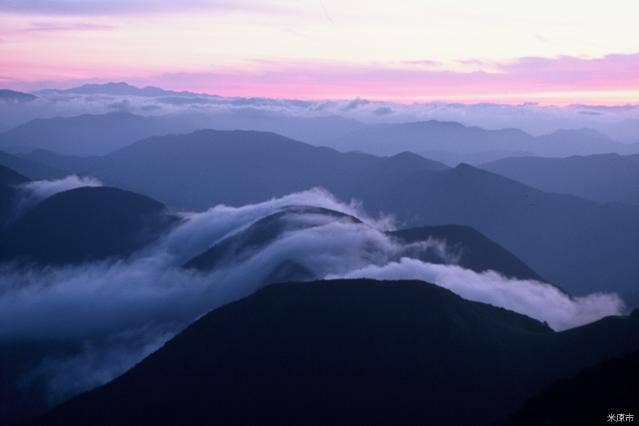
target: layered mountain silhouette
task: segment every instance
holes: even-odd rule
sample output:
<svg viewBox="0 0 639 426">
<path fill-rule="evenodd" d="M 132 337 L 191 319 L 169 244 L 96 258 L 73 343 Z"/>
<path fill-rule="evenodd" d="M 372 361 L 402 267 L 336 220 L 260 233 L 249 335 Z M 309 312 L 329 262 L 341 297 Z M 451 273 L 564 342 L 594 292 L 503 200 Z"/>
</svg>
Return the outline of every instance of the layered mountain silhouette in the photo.
<svg viewBox="0 0 639 426">
<path fill-rule="evenodd" d="M 240 301 L 221 307 L 204 316 L 128 372 L 108 384 L 73 399 L 30 423 L 35 425 L 238 424 L 432 424 L 483 425 L 501 422 L 530 396 L 556 379 L 564 378 L 609 357 L 623 355 L 639 349 L 639 321 L 633 317 L 611 317 L 583 327 L 555 333 L 540 322 L 503 309 L 464 300 L 448 290 L 423 282 L 384 282 L 357 280 L 272 285 Z"/>
<path fill-rule="evenodd" d="M 18 218 L 0 233 L 0 260 L 4 261 L 17 259 L 22 261 L 35 262 L 46 264 L 75 263 L 117 256 L 124 256 L 147 244 L 169 228 L 177 219 L 169 214 L 164 205 L 141 195 L 115 188 L 101 187 L 83 187 L 58 193 L 44 200 Z"/>
<path fill-rule="evenodd" d="M 639 155 L 622 156 L 617 154 L 601 154 L 589 156 L 575 156 L 564 158 L 520 157 L 504 159 L 480 165 L 484 169 L 508 177 L 544 191 L 571 194 L 601 202 L 619 202 L 633 204 L 639 204 Z"/>
<path fill-rule="evenodd" d="M 368 212 L 392 214 L 400 227 L 458 224 L 472 227 L 507 249 L 546 279 L 576 295 L 596 291 L 619 291 L 631 307 L 639 303 L 636 283 L 639 278 L 639 265 L 636 261 L 639 251 L 639 207 L 626 205 L 604 205 L 572 196 L 546 193 L 501 176 L 463 164 L 454 168 L 411 154 L 381 157 L 358 153 L 343 153 L 327 148 L 318 148 L 271 133 L 239 131 L 199 131 L 189 134 L 150 138 L 103 157 L 80 158 L 36 152 L 26 158 L 71 172 L 96 176 L 106 183 L 150 196 L 178 209 L 204 209 L 219 203 L 242 205 L 318 186 L 324 187 L 343 200 L 359 199 Z"/>
<path fill-rule="evenodd" d="M 505 129 L 491 130 L 463 125 L 457 122 L 435 121 L 375 124 L 364 124 L 353 119 L 335 115 L 309 117 L 295 116 L 269 109 L 260 109 L 252 106 L 256 99 L 222 99 L 214 96 L 183 92 L 173 92 L 151 87 L 141 89 L 122 83 L 111 83 L 104 85 L 88 85 L 70 89 L 82 95 L 138 96 L 151 99 L 159 104 L 178 105 L 226 104 L 233 108 L 220 111 L 189 111 L 159 116 L 142 116 L 129 113 L 127 107 L 112 106 L 119 112 L 68 117 L 38 118 L 0 134 L 0 148 L 21 153 L 36 149 L 45 149 L 68 155 L 101 155 L 126 146 L 145 137 L 188 132 L 201 129 L 269 131 L 319 146 L 328 146 L 345 152 L 356 151 L 380 155 L 394 155 L 404 151 L 409 151 L 453 165 L 463 162 L 477 164 L 514 156 L 538 156 L 559 157 L 608 153 L 631 154 L 639 153 L 639 144 L 625 144 L 617 142 L 594 130 L 588 129 L 559 130 L 549 134 L 535 137 L 517 129 Z M 292 103 L 305 101 L 280 101 Z"/>
<path fill-rule="evenodd" d="M 81 262 L 109 258 L 121 258 L 151 242 L 161 234 L 168 232 L 177 219 L 169 214 L 163 205 L 144 196 L 109 187 L 84 187 L 56 194 L 34 206 L 0 234 L 0 261 L 18 260 L 28 266 L 35 262 L 38 266 L 65 265 L 77 265 Z M 44 377 L 24 382 L 30 371 L 39 368 L 48 360 L 65 359 L 79 356 L 85 348 L 85 341 L 72 338 L 51 338 L 0 339 L 0 369 L 3 373 L 0 382 L 0 422 L 10 422 L 44 410 L 51 405 L 51 389 Z M 285 234 L 338 221 L 342 223 L 366 226 L 356 217 L 324 208 L 304 206 L 288 206 L 255 222 L 239 232 L 219 241 L 211 248 L 187 263 L 187 267 L 207 271 L 239 263 L 267 249 L 269 245 Z M 454 262 L 462 266 L 479 271 L 490 269 L 512 277 L 539 279 L 538 275 L 507 251 L 472 229 L 460 226 L 443 226 L 388 232 L 390 237 L 407 246 L 431 238 L 444 241 L 455 254 Z M 305 265 L 303 260 L 283 260 L 271 270 L 263 271 L 263 284 L 295 280 L 306 281 L 317 279 L 317 274 Z M 450 263 L 449 259 L 441 253 L 416 246 L 401 252 L 401 256 L 411 257 L 434 263 Z M 25 183 L 27 179 L 11 173 L 10 182 Z"/>
<path fill-rule="evenodd" d="M 150 136 L 190 132 L 198 129 L 213 128 L 224 130 L 233 130 L 237 129 L 271 131 L 320 145 L 326 140 L 332 139 L 365 126 L 357 121 L 337 116 L 311 117 L 296 117 L 274 112 L 241 107 L 242 99 L 227 101 L 241 103 L 232 110 L 206 113 L 193 112 L 156 116 L 143 116 L 124 111 L 119 111 L 102 114 L 90 114 L 68 117 L 38 118 L 27 122 L 0 134 L 0 148 L 6 151 L 23 153 L 38 149 L 43 149 L 67 155 L 89 156 L 106 154 Z M 154 101 L 162 104 L 207 103 L 214 98 L 179 92 L 160 97 L 153 97 Z M 100 84 L 96 91 L 109 91 Z M 130 89 L 122 88 L 123 90 L 147 90 L 134 88 Z M 119 86 L 114 83 L 116 92 Z M 139 94 L 136 96 L 152 96 Z"/>
<path fill-rule="evenodd" d="M 173 96 L 187 94 L 192 95 L 188 92 L 182 92 L 168 91 L 157 87 L 149 86 L 141 88 L 136 87 L 123 82 L 109 82 L 111 83 L 99 84 L 88 84 L 68 89 L 63 90 L 63 92 L 68 93 L 88 95 L 103 94 L 121 96 L 139 96 L 148 97 Z"/>
<path fill-rule="evenodd" d="M 181 125 L 172 120 L 159 117 L 143 117 L 124 112 L 114 112 L 106 114 L 96 115 L 88 114 L 71 117 L 61 117 L 33 120 L 0 134 L 0 146 L 5 150 L 17 152 L 28 152 L 35 149 L 45 149 L 65 154 L 86 156 L 104 154 L 126 146 L 138 140 L 157 134 L 190 131 L 195 129 L 188 124 Z"/>
<path fill-rule="evenodd" d="M 404 123 L 386 123 L 362 127 L 326 144 L 343 151 L 355 150 L 380 155 L 391 155 L 403 151 L 411 151 L 451 163 L 460 159 L 475 162 L 514 156 L 518 153 L 555 157 L 559 156 L 584 155 L 615 152 L 620 153 L 628 153 L 637 147 L 621 144 L 594 130 L 587 129 L 559 130 L 549 134 L 537 137 L 532 136 L 518 129 L 507 129 L 489 130 L 478 127 L 465 126 L 457 122 L 431 121 Z"/>
<path fill-rule="evenodd" d="M 31 94 L 26 93 L 7 89 L 0 89 L 0 102 L 13 103 L 19 103 L 34 101 L 37 97 Z"/>
</svg>

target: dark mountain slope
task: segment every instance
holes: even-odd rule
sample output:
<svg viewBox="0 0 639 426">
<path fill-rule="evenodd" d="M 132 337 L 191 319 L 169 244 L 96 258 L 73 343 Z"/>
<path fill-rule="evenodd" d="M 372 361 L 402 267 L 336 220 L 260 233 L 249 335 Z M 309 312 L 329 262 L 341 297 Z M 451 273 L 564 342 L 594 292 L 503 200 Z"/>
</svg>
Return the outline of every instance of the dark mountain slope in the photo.
<svg viewBox="0 0 639 426">
<path fill-rule="evenodd" d="M 595 360 L 639 349 L 639 320 L 625 317 L 617 320 L 622 325 L 611 330 L 598 322 L 578 334 L 584 338 L 571 340 L 566 333 L 554 333 L 542 324 L 524 316 L 483 304 L 466 301 L 449 291 L 421 282 L 381 282 L 361 280 L 275 285 L 207 314 L 133 369 L 111 383 L 70 400 L 33 423 L 39 425 L 230 424 L 397 424 L 433 424 L 482 425 L 501 420 L 528 396 L 556 378 L 569 376 Z"/>
<path fill-rule="evenodd" d="M 623 156 L 616 154 L 602 154 L 583 157 L 579 156 L 564 158 L 521 157 L 508 158 L 481 165 L 481 168 L 510 178 L 547 192 L 566 193 L 601 202 L 620 202 L 634 204 L 639 204 L 639 155 Z"/>
<path fill-rule="evenodd" d="M 0 233 L 2 228 L 7 220 L 13 205 L 17 190 L 15 186 L 28 181 L 28 179 L 10 168 L 0 165 Z"/>
<path fill-rule="evenodd" d="M 16 185 L 27 182 L 29 179 L 10 168 L 5 166 L 0 166 L 0 185 L 5 186 L 9 186 Z"/>
<path fill-rule="evenodd" d="M 45 263 L 72 263 L 125 255 L 151 241 L 177 220 L 170 216 L 162 204 L 143 196 L 114 188 L 102 187 L 84 187 L 56 194 L 38 204 L 4 231 L 0 244 L 0 260 L 8 260 L 18 258 Z"/>
<path fill-rule="evenodd" d="M 601 425 L 619 423 L 635 423 L 639 414 L 639 352 L 635 352 L 622 358 L 608 360 L 582 371 L 574 377 L 556 382 L 526 402 L 524 406 L 505 423 L 509 426 L 568 425 Z M 631 415 L 633 420 L 619 421 L 619 415 Z"/>
<path fill-rule="evenodd" d="M 390 232 L 388 234 L 404 243 L 411 243 L 419 241 L 425 241 L 430 238 L 446 242 L 448 249 L 454 254 L 460 257 L 456 260 L 460 266 L 479 272 L 490 270 L 496 271 L 508 277 L 545 281 L 540 276 L 510 252 L 471 227 L 458 225 L 444 225 L 437 226 L 413 228 Z M 440 263 L 441 259 L 433 258 L 421 258 L 423 260 Z"/>
</svg>

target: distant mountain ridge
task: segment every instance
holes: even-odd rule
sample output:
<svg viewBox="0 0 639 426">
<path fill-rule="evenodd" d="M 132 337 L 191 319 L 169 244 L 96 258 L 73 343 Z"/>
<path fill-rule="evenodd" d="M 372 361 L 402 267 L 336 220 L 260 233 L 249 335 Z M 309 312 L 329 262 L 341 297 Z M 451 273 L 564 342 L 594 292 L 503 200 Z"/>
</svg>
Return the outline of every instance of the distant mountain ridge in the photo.
<svg viewBox="0 0 639 426">
<path fill-rule="evenodd" d="M 184 91 L 180 92 L 162 89 L 157 87 L 149 86 L 141 88 L 130 85 L 124 82 L 108 82 L 110 83 L 98 84 L 86 84 L 81 86 L 63 90 L 62 91 L 66 93 L 85 94 L 104 94 L 113 95 L 136 96 L 152 97 L 169 96 L 181 96 L 185 95 L 190 96 L 195 96 L 195 93 Z"/>
<path fill-rule="evenodd" d="M 31 94 L 12 90 L 6 89 L 0 89 L 0 102 L 15 103 L 30 102 L 38 98 L 36 96 Z"/>
<path fill-rule="evenodd" d="M 513 156 L 535 155 L 555 157 L 608 153 L 631 154 L 639 153 L 639 144 L 624 144 L 616 142 L 596 131 L 587 129 L 560 130 L 547 135 L 534 137 L 518 129 L 487 130 L 479 127 L 465 126 L 457 122 L 431 121 L 378 124 L 367 124 L 337 115 L 315 116 L 291 116 L 272 110 L 260 110 L 253 107 L 242 108 L 243 99 L 228 99 L 219 102 L 239 103 L 233 111 L 185 112 L 159 116 L 137 115 L 126 112 L 35 119 L 0 134 L 0 148 L 20 152 L 36 149 L 45 149 L 69 155 L 102 155 L 129 145 L 146 137 L 189 132 L 200 129 L 269 131 L 319 146 L 328 146 L 344 152 L 355 151 L 379 155 L 393 155 L 408 151 L 452 165 L 462 162 L 477 164 Z M 152 96 L 158 103 L 179 104 L 186 102 L 206 103 L 217 98 L 185 92 L 174 93 L 152 88 L 139 89 L 122 83 L 114 83 L 110 85 L 87 86 L 85 90 L 109 91 L 135 93 L 139 96 Z"/>
<path fill-rule="evenodd" d="M 49 149 L 59 153 L 75 155 L 98 155 L 107 153 L 131 144 L 138 140 L 157 134 L 163 134 L 187 130 L 194 130 L 189 127 L 183 128 L 171 121 L 158 117 L 145 117 L 123 112 L 113 112 L 99 115 L 86 114 L 72 117 L 59 117 L 47 119 L 36 119 L 0 134 L 0 145 L 3 149 L 21 152 L 28 152 L 35 149 Z"/>
<path fill-rule="evenodd" d="M 326 141 L 327 145 L 343 151 L 355 150 L 378 155 L 390 155 L 403 151 L 410 151 L 440 160 L 464 156 L 469 159 L 475 157 L 489 159 L 515 155 L 517 152 L 537 155 L 557 157 L 573 155 L 584 155 L 615 152 L 626 154 L 639 152 L 639 147 L 616 142 L 594 130 L 586 129 L 559 130 L 550 134 L 534 137 L 518 129 L 507 129 L 489 130 L 473 126 L 465 126 L 457 122 L 446 122 L 432 120 L 426 121 L 370 125 L 354 131 L 332 141 Z"/>
<path fill-rule="evenodd" d="M 565 158 L 519 157 L 508 158 L 480 165 L 484 169 L 510 178 L 548 192 L 566 193 L 601 202 L 619 202 L 639 205 L 639 155 L 622 156 L 617 154 L 601 154 L 588 156 L 573 156 Z"/>
</svg>

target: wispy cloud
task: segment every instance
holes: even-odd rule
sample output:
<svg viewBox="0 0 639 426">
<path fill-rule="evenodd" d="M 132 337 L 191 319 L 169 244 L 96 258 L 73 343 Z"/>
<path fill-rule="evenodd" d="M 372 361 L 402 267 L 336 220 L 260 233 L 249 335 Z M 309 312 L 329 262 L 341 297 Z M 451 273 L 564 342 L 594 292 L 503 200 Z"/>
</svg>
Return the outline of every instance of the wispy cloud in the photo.
<svg viewBox="0 0 639 426">
<path fill-rule="evenodd" d="M 544 102 L 547 98 L 555 103 L 592 102 L 607 102 L 608 97 L 623 102 L 631 102 L 639 92 L 639 54 L 609 55 L 599 58 L 580 58 L 565 56 L 553 58 L 527 57 L 501 63 L 493 63 L 476 60 L 466 60 L 465 65 L 472 67 L 470 71 L 440 68 L 436 69 L 408 64 L 402 67 L 367 66 L 324 63 L 256 62 L 254 67 L 248 70 L 200 72 L 168 73 L 154 80 L 156 84 L 224 95 L 321 98 L 344 98 L 365 97 L 375 99 L 414 100 L 518 101 L 533 100 Z M 419 61 L 417 65 L 432 63 Z"/>
<path fill-rule="evenodd" d="M 243 9 L 258 10 L 263 10 L 267 7 L 257 1 L 247 0 L 185 0 L 181 1 L 165 0 L 112 0 L 108 1 L 98 0 L 60 0 L 52 1 L 30 0 L 10 0 L 0 2 L 0 12 L 6 12 L 24 14 L 47 15 L 106 15 L 160 13 L 167 12 L 177 12 L 198 9 L 239 10 Z"/>
<path fill-rule="evenodd" d="M 115 26 L 85 22 L 74 22 L 66 23 L 46 21 L 41 21 L 39 22 L 33 22 L 27 27 L 26 31 L 39 32 L 71 31 L 107 31 L 115 29 Z"/>
</svg>

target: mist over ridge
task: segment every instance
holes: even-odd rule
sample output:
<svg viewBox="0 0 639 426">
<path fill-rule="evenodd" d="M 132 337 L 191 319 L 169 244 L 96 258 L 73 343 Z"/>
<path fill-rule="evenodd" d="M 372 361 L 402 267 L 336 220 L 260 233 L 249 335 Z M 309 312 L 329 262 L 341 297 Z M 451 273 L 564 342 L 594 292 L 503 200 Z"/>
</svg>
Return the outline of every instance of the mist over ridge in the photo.
<svg viewBox="0 0 639 426">
<path fill-rule="evenodd" d="M 563 329 L 588 323 L 609 315 L 620 315 L 623 311 L 623 302 L 615 294 L 597 294 L 574 298 L 546 283 L 506 277 L 495 271 L 474 272 L 455 265 L 460 256 L 445 240 L 429 239 L 406 243 L 383 231 L 392 228 L 391 218 L 374 219 L 365 214 L 356 203 L 344 204 L 323 189 L 313 189 L 255 204 L 236 207 L 220 205 L 200 213 L 180 213 L 181 221 L 161 238 L 125 258 L 62 266 L 3 263 L 0 267 L 0 341 L 56 339 L 84 342 L 82 351 L 56 358 L 49 359 L 32 372 L 32 380 L 44 380 L 54 401 L 105 382 L 118 375 L 158 347 L 192 320 L 214 308 L 246 296 L 267 284 L 268 277 L 284 263 L 300 264 L 316 278 L 361 277 L 384 279 L 417 279 L 433 282 L 466 298 L 507 308 L 547 322 L 555 329 Z M 310 206 L 340 213 L 327 216 L 317 211 L 293 210 L 293 216 L 283 216 L 285 221 L 293 220 L 299 223 L 262 247 L 250 248 L 245 257 L 205 272 L 182 267 L 185 262 L 224 240 L 243 233 L 259 220 L 286 210 L 291 206 Z M 437 265 L 411 257 L 429 250 L 441 259 Z M 358 219 L 344 221 L 341 217 Z"/>
</svg>

